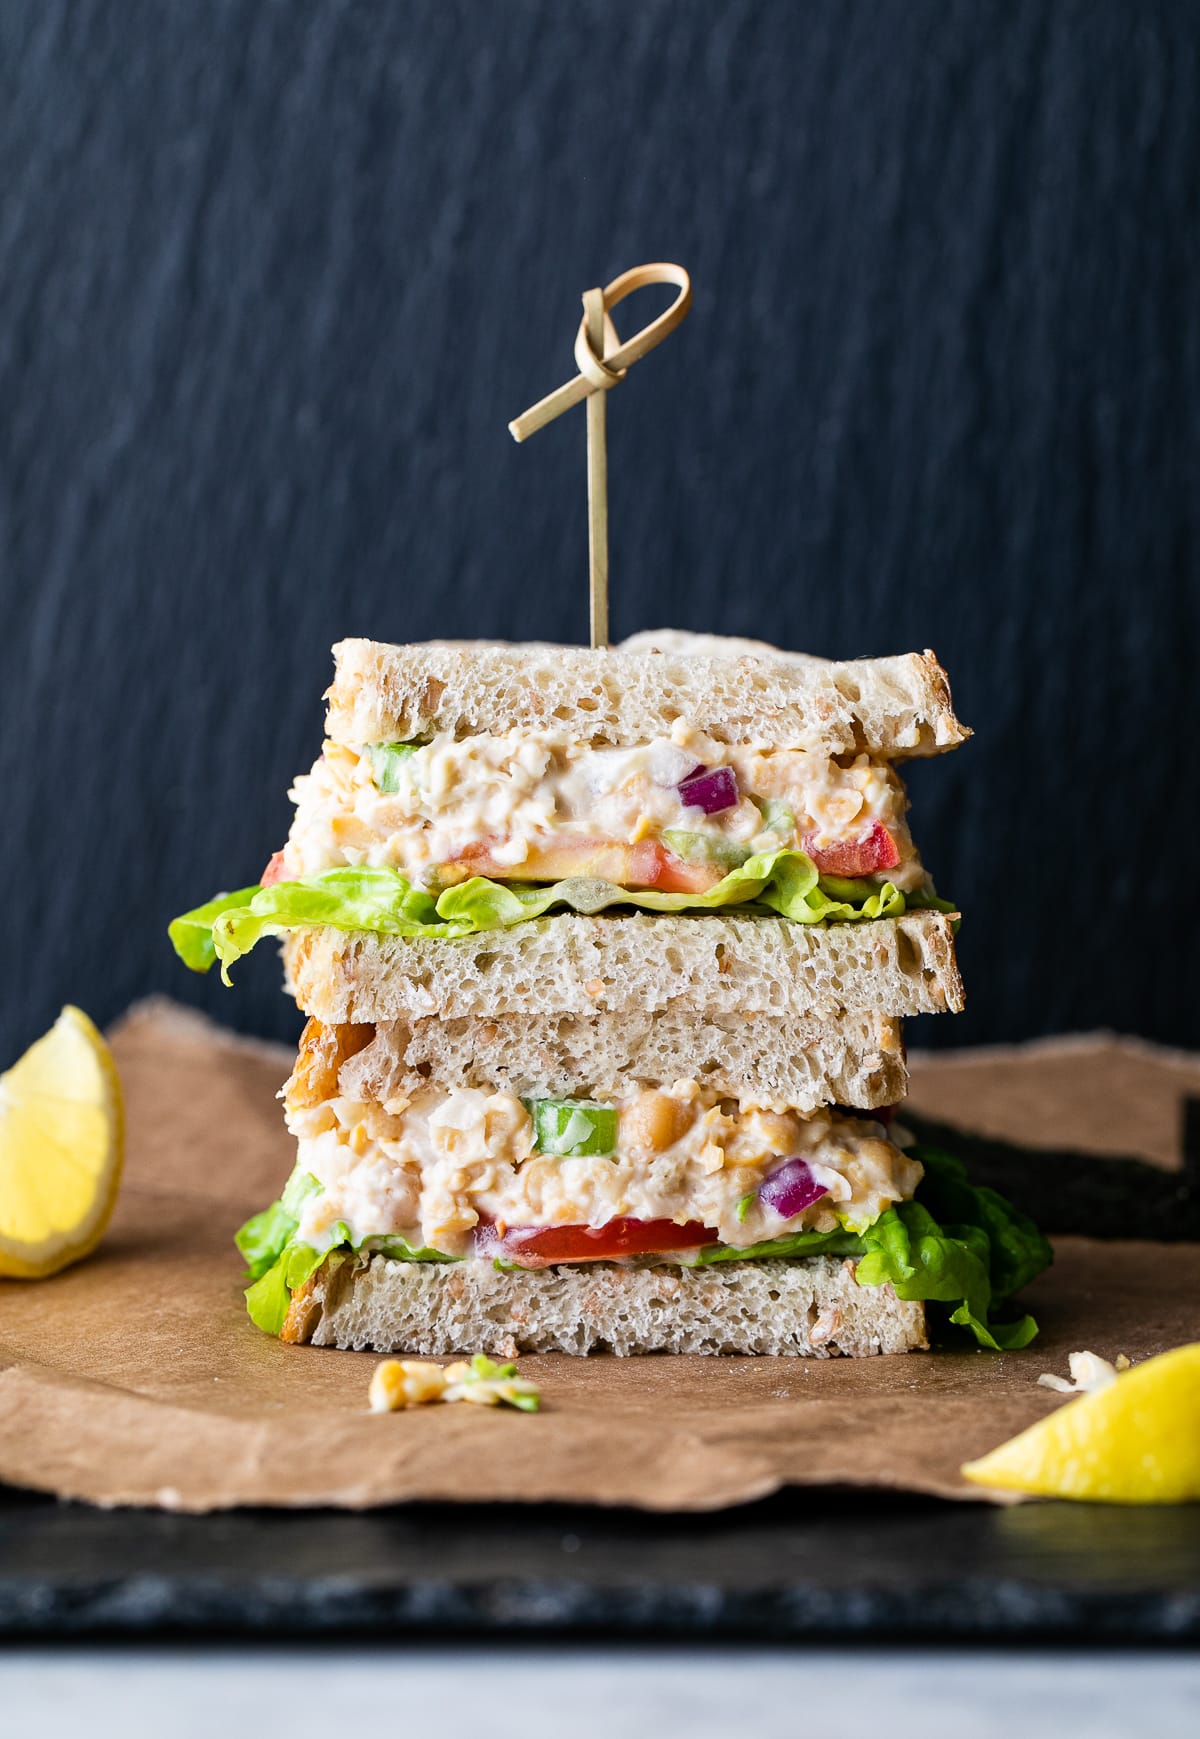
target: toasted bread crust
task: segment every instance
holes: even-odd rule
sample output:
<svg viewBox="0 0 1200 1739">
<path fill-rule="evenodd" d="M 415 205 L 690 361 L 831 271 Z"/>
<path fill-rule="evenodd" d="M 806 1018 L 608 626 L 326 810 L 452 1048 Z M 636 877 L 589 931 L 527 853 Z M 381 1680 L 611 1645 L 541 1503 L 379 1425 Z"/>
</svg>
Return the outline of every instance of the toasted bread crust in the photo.
<svg viewBox="0 0 1200 1739">
<path fill-rule="evenodd" d="M 367 1023 L 327 1025 L 314 1018 L 309 1018 L 301 1035 L 295 1066 L 284 1090 L 289 1106 L 295 1108 L 317 1105 L 336 1095 L 339 1074 L 344 1064 L 357 1053 L 372 1043 L 376 1035 L 375 1025 Z"/>
</svg>

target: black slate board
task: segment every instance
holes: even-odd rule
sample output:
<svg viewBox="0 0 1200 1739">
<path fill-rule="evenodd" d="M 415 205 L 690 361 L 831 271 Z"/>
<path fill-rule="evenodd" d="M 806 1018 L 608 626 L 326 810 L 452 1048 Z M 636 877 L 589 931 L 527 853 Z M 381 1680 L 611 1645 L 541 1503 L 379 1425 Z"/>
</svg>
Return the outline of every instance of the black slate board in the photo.
<svg viewBox="0 0 1200 1739">
<path fill-rule="evenodd" d="M 0 1508 L 0 1640 L 405 1638 L 695 1640 L 716 1642 L 869 1641 L 1173 1642 L 1200 1640 L 1200 1509 L 1131 1510 L 1053 1503 L 999 1509 L 850 1493 L 795 1493 L 719 1516 L 651 1517 L 628 1511 L 423 1506 L 370 1512 L 239 1512 L 202 1518 L 92 1510 L 38 1498 L 8 1497 Z"/>
<path fill-rule="evenodd" d="M 1182 1102 L 1182 1166 L 1173 1172 L 1135 1157 L 1097 1156 L 1067 1148 L 1031 1148 L 972 1134 L 905 1109 L 901 1120 L 924 1144 L 947 1149 L 964 1162 L 974 1183 L 994 1188 L 1009 1197 L 1049 1236 L 1072 1234 L 1100 1239 L 1135 1238 L 1167 1243 L 1200 1241 L 1200 1099 L 1186 1095 Z"/>
</svg>

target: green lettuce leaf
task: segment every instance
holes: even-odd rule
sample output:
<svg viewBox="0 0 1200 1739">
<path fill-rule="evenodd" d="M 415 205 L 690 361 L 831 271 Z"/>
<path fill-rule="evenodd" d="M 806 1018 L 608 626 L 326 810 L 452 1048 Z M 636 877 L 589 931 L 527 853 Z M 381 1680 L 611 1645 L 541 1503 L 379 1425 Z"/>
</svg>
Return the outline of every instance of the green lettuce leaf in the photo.
<svg viewBox="0 0 1200 1739">
<path fill-rule="evenodd" d="M 979 1345 L 996 1351 L 1027 1346 L 1037 1333 L 1037 1325 L 1029 1315 L 1007 1323 L 988 1322 L 994 1296 L 989 1274 L 989 1241 L 986 1232 L 977 1226 L 961 1225 L 943 1230 L 919 1200 L 897 1204 L 862 1234 L 864 1250 L 855 1275 L 860 1284 L 870 1286 L 891 1282 L 899 1298 L 955 1305 L 949 1316 L 950 1323 L 969 1329 Z"/>
<path fill-rule="evenodd" d="M 248 1276 L 256 1280 L 275 1264 L 297 1228 L 297 1220 L 285 1210 L 281 1201 L 276 1201 L 265 1210 L 247 1220 L 235 1235 L 235 1242 L 247 1265 Z"/>
<path fill-rule="evenodd" d="M 235 1235 L 235 1242 L 246 1263 L 248 1277 L 256 1280 L 272 1267 L 292 1240 L 297 1229 L 302 1204 L 313 1195 L 320 1193 L 322 1187 L 316 1178 L 297 1166 L 285 1187 L 282 1197 L 266 1209 L 247 1220 Z"/>
<path fill-rule="evenodd" d="M 274 1263 L 245 1292 L 248 1312 L 253 1322 L 266 1333 L 278 1337 L 282 1331 L 291 1303 L 292 1292 L 304 1284 L 333 1251 L 316 1249 L 301 1243 L 289 1243 Z"/>
<path fill-rule="evenodd" d="M 845 887 L 820 877 L 810 858 L 798 850 L 753 855 L 705 893 L 672 893 L 626 889 L 607 882 L 578 877 L 546 885 L 498 882 L 478 876 L 434 895 L 415 887 L 396 869 L 347 866 L 222 896 L 174 920 L 168 934 L 186 965 L 203 972 L 218 958 L 227 984 L 230 966 L 265 936 L 276 936 L 296 928 L 321 926 L 405 937 L 459 937 L 518 924 L 562 907 L 588 916 L 616 905 L 670 913 L 710 911 L 749 905 L 804 923 L 861 921 L 900 915 L 911 902 L 891 883 L 855 883 L 853 898 L 842 897 Z"/>
<path fill-rule="evenodd" d="M 413 1262 L 451 1263 L 464 1260 L 427 1246 L 414 1247 L 399 1235 L 371 1240 L 371 1249 L 393 1260 Z"/>
<path fill-rule="evenodd" d="M 300 1242 L 288 1242 L 274 1263 L 245 1291 L 248 1313 L 257 1327 L 276 1337 L 281 1334 L 291 1303 L 292 1293 L 305 1284 L 316 1270 L 329 1258 L 339 1259 L 347 1251 L 356 1249 L 348 1226 L 339 1220 L 332 1230 L 330 1247 L 318 1249 Z"/>
<path fill-rule="evenodd" d="M 213 924 L 223 913 L 245 909 L 260 890 L 258 885 L 219 895 L 205 905 L 174 919 L 168 927 L 168 934 L 177 954 L 190 969 L 206 973 L 216 961 L 216 953 L 213 940 Z"/>
<path fill-rule="evenodd" d="M 715 1263 L 742 1260 L 786 1259 L 822 1255 L 860 1256 L 864 1248 L 861 1235 L 843 1229 L 827 1232 L 805 1231 L 747 1246 L 713 1245 L 701 1249 L 686 1265 L 706 1266 Z"/>
<path fill-rule="evenodd" d="M 245 1292 L 247 1310 L 251 1320 L 260 1330 L 276 1338 L 281 1334 L 291 1303 L 291 1293 L 287 1281 L 285 1260 L 280 1256 Z"/>
<path fill-rule="evenodd" d="M 1029 1217 L 1021 1213 L 1002 1195 L 987 1187 L 970 1184 L 964 1162 L 940 1149 L 923 1145 L 912 1150 L 925 1166 L 925 1176 L 917 1193 L 919 1200 L 943 1226 L 975 1226 L 987 1236 L 989 1280 L 994 1294 L 1001 1299 L 1015 1294 L 1053 1262 L 1053 1251 L 1049 1242 Z"/>
<path fill-rule="evenodd" d="M 295 1239 L 303 1203 L 323 1189 L 317 1178 L 297 1165 L 279 1200 L 246 1221 L 237 1232 L 234 1240 L 247 1265 L 247 1277 L 253 1282 L 245 1293 L 250 1318 L 268 1333 L 279 1336 L 290 1305 L 292 1291 L 305 1282 L 331 1251 L 327 1249 L 319 1250 Z M 338 1221 L 333 1230 L 331 1248 L 351 1244 L 351 1233 L 345 1222 Z"/>
</svg>

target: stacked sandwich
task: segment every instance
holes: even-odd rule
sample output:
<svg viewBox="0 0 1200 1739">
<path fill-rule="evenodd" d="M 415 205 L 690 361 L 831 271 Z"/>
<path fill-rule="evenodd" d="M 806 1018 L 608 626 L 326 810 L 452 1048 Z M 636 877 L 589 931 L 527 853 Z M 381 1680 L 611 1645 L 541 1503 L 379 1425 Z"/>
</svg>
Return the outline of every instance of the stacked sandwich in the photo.
<svg viewBox="0 0 1200 1739">
<path fill-rule="evenodd" d="M 538 647 L 340 644 L 321 760 L 294 785 L 295 823 L 259 885 L 215 900 L 172 925 L 174 944 L 190 966 L 230 965 L 265 935 L 283 936 L 289 986 L 308 1019 L 284 1101 L 298 1161 L 280 1200 L 241 1229 L 253 1321 L 286 1340 L 422 1353 L 615 1350 L 859 1355 L 927 1346 L 932 1300 L 984 1345 L 1022 1346 L 1035 1330 L 1028 1316 L 998 1322 L 995 1309 L 1049 1260 L 1045 1240 L 998 1196 L 972 1187 L 954 1158 L 916 1146 L 892 1117 L 906 1086 L 902 1017 L 962 1007 L 951 906 L 937 897 L 910 836 L 896 760 L 951 749 L 965 737 L 932 654 L 833 664 L 745 643 L 654 635 L 612 652 Z"/>
</svg>

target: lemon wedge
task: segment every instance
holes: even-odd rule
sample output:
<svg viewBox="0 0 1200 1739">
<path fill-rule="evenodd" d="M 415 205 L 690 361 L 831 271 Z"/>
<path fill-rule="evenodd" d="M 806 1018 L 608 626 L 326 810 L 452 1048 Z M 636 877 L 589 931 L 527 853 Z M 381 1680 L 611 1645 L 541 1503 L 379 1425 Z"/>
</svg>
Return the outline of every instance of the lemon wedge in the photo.
<svg viewBox="0 0 1200 1739">
<path fill-rule="evenodd" d="M 1073 1400 L 984 1457 L 961 1467 L 964 1478 L 982 1485 L 1038 1495 L 1125 1504 L 1179 1503 L 1200 1499 L 1200 1344 L 1191 1344 L 1157 1356 L 1120 1374 L 1114 1383 Z"/>
<path fill-rule="evenodd" d="M 108 1047 L 94 1024 L 80 1009 L 67 1005 L 50 1031 L 34 1043 L 12 1068 L 0 1076 L 0 1276 L 40 1279 L 93 1251 L 105 1231 L 114 1206 L 123 1164 L 123 1109 L 120 1082 Z"/>
</svg>

